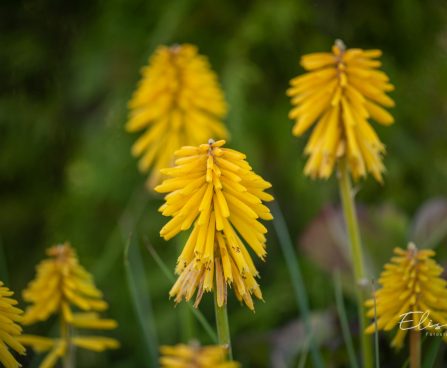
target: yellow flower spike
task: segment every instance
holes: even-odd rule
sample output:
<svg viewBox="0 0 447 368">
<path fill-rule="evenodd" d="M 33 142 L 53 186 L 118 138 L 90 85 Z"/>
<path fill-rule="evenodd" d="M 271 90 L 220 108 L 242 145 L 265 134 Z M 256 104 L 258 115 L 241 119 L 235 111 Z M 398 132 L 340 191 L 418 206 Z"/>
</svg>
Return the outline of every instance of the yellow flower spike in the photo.
<svg viewBox="0 0 447 368">
<path fill-rule="evenodd" d="M 394 252 L 396 256 L 391 259 L 390 263 L 386 264 L 378 282 L 382 287 L 375 292 L 376 306 L 376 315 L 377 326 L 379 330 L 389 331 L 398 326 L 398 330 L 392 342 L 392 346 L 398 349 L 402 347 L 405 338 L 408 331 L 416 331 L 441 332 L 445 329 L 435 329 L 436 324 L 447 326 L 447 281 L 441 278 L 444 269 L 431 258 L 436 254 L 433 250 L 418 250 L 414 244 L 410 243 L 407 249 L 395 248 Z M 366 315 L 371 318 L 375 317 L 374 299 L 369 299 L 364 303 L 369 309 Z M 375 323 L 372 323 L 365 331 L 370 334 L 375 333 Z M 423 313 L 427 313 L 427 318 L 423 318 Z"/>
<path fill-rule="evenodd" d="M 195 306 L 200 303 L 203 293 L 217 289 L 217 301 L 219 308 L 226 304 L 227 292 L 227 285 L 232 285 L 237 298 L 244 301 L 250 309 L 254 309 L 252 295 L 262 300 L 262 294 L 255 278 L 258 274 L 251 257 L 245 245 L 246 243 L 259 258 L 264 259 L 266 255 L 266 229 L 258 220 L 271 220 L 272 216 L 268 208 L 261 202 L 274 200 L 272 196 L 264 191 L 272 186 L 253 171 L 242 153 L 224 147 L 225 141 L 215 141 L 210 139 L 208 143 L 197 146 L 185 146 L 175 152 L 176 159 L 174 167 L 161 170 L 169 177 L 154 189 L 158 192 L 166 194 L 165 203 L 160 209 L 163 215 L 173 217 L 160 231 L 161 236 L 167 240 L 192 227 L 191 233 L 177 262 L 176 272 L 179 276 L 169 294 L 175 301 L 190 300 L 197 290 Z"/>
<path fill-rule="evenodd" d="M 49 258 L 41 262 L 37 267 L 37 278 L 31 282 L 23 293 L 23 297 L 25 301 L 32 304 L 26 309 L 22 324 L 27 325 L 46 320 L 53 314 L 61 313 L 63 320 L 68 323 L 72 323 L 74 318 L 71 308 L 74 307 L 84 311 L 104 311 L 108 307 L 106 302 L 102 301 L 102 294 L 94 285 L 92 276 L 79 264 L 75 250 L 67 243 L 55 246 L 48 249 L 47 254 Z"/>
<path fill-rule="evenodd" d="M 174 151 L 185 145 L 197 145 L 205 141 L 211 136 L 226 138 L 228 134 L 222 120 L 227 115 L 227 106 L 216 76 L 205 57 L 198 54 L 196 46 L 187 44 L 170 46 L 160 46 L 150 59 L 149 65 L 142 69 L 142 78 L 129 104 L 130 113 L 126 128 L 130 132 L 144 131 L 132 147 L 132 155 L 140 157 L 139 167 L 142 172 L 152 171 L 148 180 L 148 185 L 151 189 L 160 182 L 160 169 L 171 165 Z"/>
<path fill-rule="evenodd" d="M 214 346 L 201 346 L 197 344 L 183 345 L 185 344 L 179 344 L 174 346 L 161 346 L 160 350 L 161 356 L 159 360 L 160 366 L 162 368 L 239 368 L 240 364 L 237 362 L 228 360 L 228 349 L 223 346 L 216 345 Z"/>
<path fill-rule="evenodd" d="M 22 323 L 28 325 L 49 319 L 52 315 L 58 314 L 61 326 L 61 336 L 57 338 L 49 338 L 31 335 L 23 335 L 19 337 L 19 341 L 26 346 L 31 346 L 36 352 L 49 352 L 39 368 L 51 368 L 55 366 L 58 360 L 70 352 L 69 346 L 73 345 L 93 351 L 102 351 L 106 349 L 113 349 L 119 347 L 119 342 L 111 338 L 92 336 L 77 336 L 75 329 L 105 330 L 117 328 L 116 320 L 108 319 L 102 319 L 98 313 L 107 309 L 108 305 L 102 298 L 102 294 L 94 284 L 93 277 L 80 265 L 75 250 L 67 243 L 51 247 L 47 251 L 48 259 L 43 260 L 37 267 L 37 277 L 29 283 L 27 288 L 23 293 L 24 300 L 30 303 L 23 316 Z"/>
<path fill-rule="evenodd" d="M 0 363 L 7 368 L 16 368 L 21 367 L 9 350 L 11 349 L 24 356 L 25 352 L 25 349 L 19 341 L 19 336 L 21 335 L 22 329 L 18 324 L 21 320 L 21 315 L 23 312 L 14 305 L 18 304 L 16 300 L 12 298 L 14 293 L 7 288 L 0 280 Z"/>
<path fill-rule="evenodd" d="M 337 159 L 346 157 L 351 174 L 356 179 L 366 176 L 369 171 L 377 181 L 382 182 L 382 174 L 385 170 L 382 160 L 385 149 L 368 120 L 372 119 L 383 125 L 391 125 L 395 119 L 381 106 L 392 107 L 395 103 L 385 94 L 394 89 L 385 73 L 379 70 L 381 63 L 375 59 L 381 56 L 381 50 L 346 49 L 342 41 L 337 39 L 331 53 L 323 52 L 306 55 L 301 58 L 301 64 L 307 73 L 292 79 L 287 93 L 291 98 L 291 102 L 294 107 L 289 114 L 289 118 L 295 121 L 293 132 L 294 136 L 301 136 L 315 124 L 305 149 L 305 154 L 309 156 L 304 173 L 314 178 L 327 178 L 331 176 Z"/>
</svg>

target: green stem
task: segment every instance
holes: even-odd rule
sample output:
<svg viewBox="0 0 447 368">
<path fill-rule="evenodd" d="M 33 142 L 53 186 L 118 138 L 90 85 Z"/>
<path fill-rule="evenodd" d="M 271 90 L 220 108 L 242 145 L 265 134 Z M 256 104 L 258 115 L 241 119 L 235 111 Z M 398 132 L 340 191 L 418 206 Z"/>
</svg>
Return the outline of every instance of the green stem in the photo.
<svg viewBox="0 0 447 368">
<path fill-rule="evenodd" d="M 63 338 L 65 342 L 66 346 L 65 352 L 63 358 L 63 368 L 74 368 L 75 366 L 75 361 L 73 344 L 71 342 L 71 329 L 70 327 L 64 319 L 65 318 L 61 317 L 61 338 Z"/>
<path fill-rule="evenodd" d="M 364 333 L 367 323 L 364 305 L 364 299 L 360 285 L 365 276 L 364 266 L 362 252 L 362 248 L 356 211 L 354 201 L 354 195 L 347 163 L 343 158 L 339 163 L 339 168 L 338 177 L 343 210 L 350 246 L 356 286 L 356 293 L 358 308 L 358 316 L 360 324 L 360 330 L 361 348 L 363 359 L 363 368 L 372 368 L 372 353 L 371 338 Z"/>
<path fill-rule="evenodd" d="M 225 303 L 222 307 L 218 307 L 217 298 L 217 294 L 218 293 L 214 292 L 214 305 L 216 324 L 218 339 L 218 344 L 228 347 L 228 355 L 230 360 L 234 359 L 233 358 L 232 353 L 231 340 L 228 320 L 227 307 Z"/>
<path fill-rule="evenodd" d="M 421 348 L 420 335 L 421 335 L 419 330 L 415 330 L 413 329 L 410 333 L 410 368 L 420 368 L 421 366 Z"/>
</svg>

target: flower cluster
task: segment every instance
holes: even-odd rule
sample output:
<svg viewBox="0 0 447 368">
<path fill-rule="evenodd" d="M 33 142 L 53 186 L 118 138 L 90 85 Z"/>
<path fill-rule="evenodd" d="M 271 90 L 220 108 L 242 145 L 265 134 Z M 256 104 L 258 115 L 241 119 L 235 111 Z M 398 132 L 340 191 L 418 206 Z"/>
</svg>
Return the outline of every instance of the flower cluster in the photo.
<svg viewBox="0 0 447 368">
<path fill-rule="evenodd" d="M 59 358 L 63 356 L 71 344 L 83 348 L 94 351 L 117 348 L 120 344 L 115 339 L 99 336 L 72 336 L 72 330 L 77 328 L 99 330 L 116 328 L 117 324 L 114 320 L 100 318 L 98 312 L 105 311 L 108 307 L 107 303 L 102 299 L 102 294 L 95 286 L 91 275 L 80 265 L 75 250 L 67 243 L 48 248 L 47 253 L 49 258 L 41 262 L 37 267 L 37 276 L 28 286 L 23 293 L 24 300 L 30 303 L 24 314 L 22 324 L 27 325 L 46 320 L 56 313 L 60 316 L 62 336 L 54 339 L 29 335 L 20 336 L 20 341 L 25 345 L 31 346 L 38 352 L 50 351 L 43 363 L 45 367 L 53 367 Z"/>
<path fill-rule="evenodd" d="M 402 322 L 405 322 L 403 328 L 399 328 L 392 342 L 392 347 L 401 348 L 408 330 L 412 329 L 433 331 L 436 323 L 447 326 L 447 281 L 441 278 L 444 269 L 432 259 L 435 254 L 434 250 L 418 250 L 414 244 L 410 243 L 407 250 L 395 247 L 394 252 L 396 256 L 392 258 L 390 263 L 386 264 L 378 282 L 383 287 L 375 292 L 376 309 L 374 307 L 374 299 L 367 300 L 366 305 L 369 309 L 367 316 L 371 318 L 376 317 L 376 323 L 372 323 L 367 329 L 366 333 L 374 333 L 376 326 L 380 330 L 390 331 Z M 429 318 L 421 318 L 425 312 L 429 312 Z M 412 325 L 408 326 L 405 320 L 412 320 Z M 403 316 L 408 313 L 413 313 L 408 319 Z"/>
<path fill-rule="evenodd" d="M 18 340 L 18 339 L 23 329 L 16 323 L 21 321 L 21 315 L 23 312 L 14 306 L 17 305 L 17 301 L 11 298 L 14 293 L 7 288 L 0 280 L 0 363 L 7 368 L 16 368 L 21 367 L 9 350 L 8 347 L 20 354 L 25 354 L 25 349 Z"/>
<path fill-rule="evenodd" d="M 197 145 L 205 141 L 211 136 L 222 138 L 227 138 L 227 131 L 221 120 L 227 114 L 227 107 L 216 76 L 205 57 L 198 54 L 195 46 L 186 44 L 168 47 L 164 46 L 159 47 L 151 58 L 148 66 L 143 69 L 140 84 L 129 103 L 130 113 L 127 125 L 127 131 L 134 132 L 144 130 L 144 132 L 133 145 L 132 152 L 135 156 L 141 156 L 139 167 L 141 171 L 146 172 L 153 168 L 148 183 L 151 188 L 159 183 L 160 177 L 159 169 L 170 166 L 172 159 L 172 153 L 184 145 Z"/>
<path fill-rule="evenodd" d="M 384 169 L 382 158 L 385 149 L 383 144 L 368 121 L 370 118 L 384 125 L 393 124 L 394 118 L 380 106 L 392 107 L 395 103 L 385 93 L 394 89 L 385 73 L 379 70 L 381 63 L 375 59 L 381 56 L 381 50 L 346 49 L 342 41 L 336 41 L 331 53 L 327 52 L 313 53 L 302 57 L 301 64 L 308 72 L 291 80 L 291 86 L 286 93 L 292 98 L 292 103 L 295 107 L 290 111 L 289 118 L 296 121 L 292 133 L 298 137 L 305 133 L 311 126 L 315 125 L 304 151 L 309 157 L 305 169 L 306 175 L 319 178 L 328 178 L 332 173 L 337 159 L 346 158 L 352 175 L 355 179 L 366 176 L 368 171 L 381 183 Z"/>
<path fill-rule="evenodd" d="M 222 346 L 215 345 L 213 346 L 201 346 L 192 344 L 190 345 L 179 344 L 174 346 L 162 346 L 160 349 L 161 354 L 160 361 L 160 367 L 163 368 L 239 368 L 240 364 L 236 362 L 228 360 L 228 349 Z"/>
<path fill-rule="evenodd" d="M 261 290 L 255 279 L 258 274 L 249 252 L 246 248 L 244 240 L 256 255 L 262 259 L 266 256 L 266 229 L 257 219 L 272 220 L 272 215 L 262 201 L 270 201 L 274 198 L 264 191 L 272 185 L 253 172 L 244 154 L 224 147 L 225 141 L 215 141 L 210 139 L 208 143 L 197 146 L 186 146 L 175 152 L 176 159 L 174 167 L 161 170 L 169 178 L 154 189 L 161 193 L 168 193 L 165 198 L 166 202 L 160 209 L 163 215 L 173 217 L 160 231 L 161 236 L 167 240 L 192 227 L 192 230 L 177 263 L 176 273 L 180 275 L 169 293 L 177 302 L 190 299 L 198 289 L 195 306 L 199 305 L 203 292 L 215 290 L 219 307 L 225 305 L 227 296 L 227 284 L 232 284 L 237 298 L 244 301 L 250 309 L 254 309 L 252 294 L 262 300 Z"/>
</svg>

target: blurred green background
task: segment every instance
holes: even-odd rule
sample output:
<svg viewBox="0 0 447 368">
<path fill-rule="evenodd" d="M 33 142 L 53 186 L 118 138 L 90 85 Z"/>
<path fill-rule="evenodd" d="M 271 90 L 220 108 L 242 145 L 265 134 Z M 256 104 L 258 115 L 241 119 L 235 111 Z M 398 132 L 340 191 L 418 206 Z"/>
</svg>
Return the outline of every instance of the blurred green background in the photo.
<svg viewBox="0 0 447 368">
<path fill-rule="evenodd" d="M 129 153 L 135 137 L 124 132 L 128 101 L 139 78 L 139 71 L 158 44 L 196 43 L 218 74 L 231 109 L 227 123 L 232 136 L 231 146 L 246 153 L 255 170 L 273 183 L 273 191 L 284 214 L 297 250 L 316 323 L 324 323 L 317 334 L 329 367 L 347 367 L 347 358 L 334 305 L 332 273 L 336 267 L 347 270 L 344 233 L 338 210 L 338 192 L 336 179 L 314 182 L 302 175 L 305 159 L 302 152 L 306 140 L 291 137 L 292 124 L 288 119 L 289 101 L 285 94 L 290 78 L 303 72 L 297 61 L 303 53 L 329 50 L 335 38 L 342 38 L 349 47 L 378 48 L 383 50 L 383 67 L 395 86 L 395 126 L 374 126 L 387 147 L 385 184 L 381 186 L 371 178 L 356 184 L 371 277 L 376 277 L 395 246 L 405 246 L 409 238 L 439 250 L 438 260 L 445 263 L 447 254 L 445 247 L 447 171 L 447 2 L 440 0 L 346 0 L 206 1 L 192 0 L 164 1 L 119 0 L 35 1 L 3 0 L 1 6 L 0 182 L 0 276 L 20 297 L 20 292 L 34 276 L 34 265 L 44 257 L 44 248 L 68 239 L 77 248 L 82 264 L 93 273 L 111 306 L 108 315 L 118 320 L 120 328 L 111 334 L 121 339 L 122 349 L 104 354 L 79 353 L 80 367 L 151 367 L 147 336 L 155 332 L 161 344 L 174 344 L 187 338 L 180 327 L 185 310 L 169 301 L 167 293 L 171 284 L 146 249 L 145 242 L 152 244 L 170 269 L 174 268 L 178 244 L 161 240 L 157 232 L 166 221 L 157 211 L 162 199 L 144 190 L 145 177 L 138 172 L 136 161 Z M 265 303 L 257 303 L 255 315 L 232 299 L 229 306 L 236 358 L 247 367 L 294 367 L 307 345 L 288 274 L 273 226 L 269 224 L 267 263 L 259 265 Z M 135 312 L 123 262 L 124 248 L 131 232 L 133 237 L 130 261 L 131 278 L 140 298 L 150 296 L 154 318 L 143 308 L 143 321 Z M 405 362 L 405 350 L 394 355 L 388 347 L 389 336 L 381 336 L 382 367 L 399 367 Z M 350 323 L 355 334 L 355 307 L 348 297 L 352 288 L 348 279 L 345 286 Z M 206 296 L 201 306 L 205 316 L 213 323 L 211 296 Z M 204 344 L 211 341 L 198 324 L 194 325 L 195 334 Z M 23 366 L 36 366 L 32 352 Z M 39 326 L 32 332 L 47 333 L 49 326 Z M 434 342 L 425 340 L 423 352 Z M 438 364 L 442 364 L 443 347 Z"/>
</svg>

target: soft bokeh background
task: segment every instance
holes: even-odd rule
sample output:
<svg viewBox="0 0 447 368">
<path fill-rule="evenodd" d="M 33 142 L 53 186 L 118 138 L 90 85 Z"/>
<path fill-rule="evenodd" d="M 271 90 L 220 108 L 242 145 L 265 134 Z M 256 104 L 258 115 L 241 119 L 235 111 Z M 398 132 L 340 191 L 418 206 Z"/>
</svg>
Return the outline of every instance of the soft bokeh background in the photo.
<svg viewBox="0 0 447 368">
<path fill-rule="evenodd" d="M 357 184 L 371 278 L 376 277 L 384 261 L 391 256 L 393 246 L 405 246 L 409 238 L 438 249 L 440 262 L 446 263 L 445 235 L 447 211 L 447 4 L 441 0 L 402 0 L 336 1 L 320 0 L 232 1 L 191 0 L 165 1 L 118 0 L 34 1 L 3 0 L 0 6 L 1 41 L 0 152 L 0 277 L 19 293 L 34 275 L 34 265 L 44 257 L 44 248 L 67 239 L 77 248 L 82 264 L 92 272 L 111 305 L 108 315 L 119 320 L 120 328 L 112 334 L 122 341 L 122 349 L 104 354 L 83 353 L 79 355 L 81 367 L 151 367 L 149 340 L 156 333 L 159 343 L 171 344 L 183 341 L 189 336 L 181 331 L 183 307 L 175 307 L 166 295 L 171 284 L 146 249 L 145 243 L 151 243 L 171 270 L 174 266 L 178 244 L 161 240 L 157 232 L 166 220 L 156 211 L 162 199 L 148 192 L 129 149 L 135 137 L 125 133 L 126 105 L 139 77 L 139 71 L 157 45 L 187 42 L 196 44 L 218 73 L 231 109 L 227 122 L 232 135 L 231 146 L 246 153 L 255 170 L 270 180 L 296 246 L 314 316 L 327 366 L 347 366 L 347 357 L 335 309 L 332 272 L 338 267 L 349 276 L 342 223 L 338 211 L 337 181 L 314 182 L 302 176 L 304 139 L 293 138 L 288 118 L 289 102 L 285 94 L 289 79 L 303 71 L 298 64 L 299 56 L 308 52 L 329 50 L 335 38 L 342 38 L 349 47 L 382 48 L 384 68 L 397 88 L 392 94 L 397 106 L 392 111 L 397 123 L 391 127 L 375 126 L 387 147 L 385 183 L 383 187 L 370 178 Z M 236 356 L 247 367 L 294 367 L 307 347 L 288 272 L 273 227 L 269 224 L 267 263 L 260 265 L 265 303 L 257 303 L 255 315 L 231 300 L 230 317 Z M 380 337 L 382 367 L 398 367 L 404 363 L 406 351 L 393 354 L 388 347 L 389 336 Z M 352 286 L 346 277 L 345 288 L 350 324 L 356 334 L 355 308 L 349 297 Z M 123 254 L 130 233 L 134 233 L 130 261 L 131 274 L 126 276 Z M 129 289 L 128 279 L 136 288 L 142 310 L 138 318 Z M 213 323 L 211 296 L 205 297 L 202 304 L 205 315 Z M 210 340 L 198 324 L 193 325 L 194 334 L 205 344 Z M 434 337 L 423 342 L 426 352 L 436 343 Z M 24 362 L 24 366 L 37 366 L 32 353 Z M 34 329 L 45 335 L 52 328 L 45 324 Z M 442 366 L 443 346 L 437 363 Z M 150 302 L 155 317 L 150 316 Z"/>
</svg>

